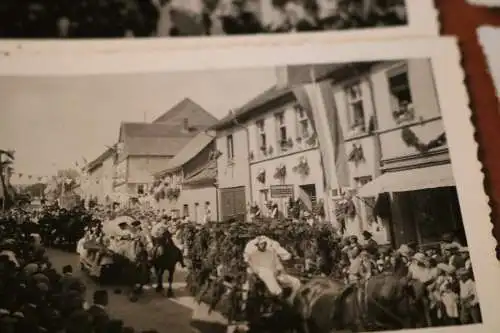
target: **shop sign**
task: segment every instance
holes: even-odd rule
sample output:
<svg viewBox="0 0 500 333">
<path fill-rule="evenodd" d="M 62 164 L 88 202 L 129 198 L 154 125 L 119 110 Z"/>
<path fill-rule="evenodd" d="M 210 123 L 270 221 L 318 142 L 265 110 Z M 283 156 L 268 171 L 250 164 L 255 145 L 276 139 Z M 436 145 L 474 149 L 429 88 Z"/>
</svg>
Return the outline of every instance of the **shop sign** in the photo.
<svg viewBox="0 0 500 333">
<path fill-rule="evenodd" d="M 293 198 L 294 190 L 293 185 L 271 185 L 270 188 L 271 198 Z"/>
</svg>

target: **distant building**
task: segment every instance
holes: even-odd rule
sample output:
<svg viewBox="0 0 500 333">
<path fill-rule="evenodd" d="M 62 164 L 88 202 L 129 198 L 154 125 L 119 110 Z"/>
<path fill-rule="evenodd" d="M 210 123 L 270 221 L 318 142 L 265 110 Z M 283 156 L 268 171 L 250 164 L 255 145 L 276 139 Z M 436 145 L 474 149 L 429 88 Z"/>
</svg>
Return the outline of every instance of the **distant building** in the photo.
<svg viewBox="0 0 500 333">
<path fill-rule="evenodd" d="M 84 167 L 81 182 L 81 187 L 82 197 L 88 206 L 91 201 L 97 204 L 104 205 L 112 204 L 117 199 L 114 195 L 115 164 L 116 156 L 116 147 L 110 147 L 99 156 Z"/>
<path fill-rule="evenodd" d="M 216 164 L 215 133 L 208 131 L 202 131 L 180 150 L 176 156 L 170 160 L 162 171 L 156 175 L 157 180 L 156 187 L 152 192 L 157 204 L 157 208 L 171 213 L 175 216 L 182 217 L 188 216 L 193 221 L 202 223 L 208 210 L 211 220 L 218 221 L 217 188 L 217 169 Z"/>
<path fill-rule="evenodd" d="M 162 171 L 167 164 L 196 134 L 214 124 L 218 120 L 191 99 L 185 99 L 151 123 L 121 123 L 117 147 L 117 156 L 115 166 L 114 191 L 122 202 L 140 198 L 147 195 L 154 181 L 154 174 Z"/>
</svg>

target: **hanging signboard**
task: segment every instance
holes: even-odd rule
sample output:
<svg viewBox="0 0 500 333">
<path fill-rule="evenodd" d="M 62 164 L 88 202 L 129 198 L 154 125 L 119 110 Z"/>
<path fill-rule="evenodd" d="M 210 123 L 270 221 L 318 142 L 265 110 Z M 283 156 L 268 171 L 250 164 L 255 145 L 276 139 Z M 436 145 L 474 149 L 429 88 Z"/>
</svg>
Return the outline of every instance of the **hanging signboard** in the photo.
<svg viewBox="0 0 500 333">
<path fill-rule="evenodd" d="M 271 185 L 270 188 L 271 198 L 293 198 L 294 196 L 294 189 L 293 185 Z"/>
</svg>

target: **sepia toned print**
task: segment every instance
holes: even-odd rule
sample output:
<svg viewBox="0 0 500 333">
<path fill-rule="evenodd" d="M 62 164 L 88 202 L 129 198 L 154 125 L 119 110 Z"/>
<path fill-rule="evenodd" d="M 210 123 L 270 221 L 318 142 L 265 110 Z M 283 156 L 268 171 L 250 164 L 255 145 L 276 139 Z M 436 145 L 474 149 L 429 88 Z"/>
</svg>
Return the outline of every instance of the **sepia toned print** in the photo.
<svg viewBox="0 0 500 333">
<path fill-rule="evenodd" d="M 321 31 L 328 30 L 348 30 L 372 28 L 405 26 L 408 22 L 408 15 L 405 0 L 358 0 L 354 1 L 336 0 L 192 0 L 83 0 L 76 3 L 64 1 L 40 1 L 5 1 L 0 8 L 0 14 L 3 18 L 0 25 L 0 37 L 5 38 L 108 38 L 131 37 L 156 37 L 230 35 L 243 35 Z"/>
<path fill-rule="evenodd" d="M 362 61 L 298 62 L 247 68 L 218 68 L 135 74 L 2 77 L 0 84 L 4 105 L 0 135 L 2 162 L 1 271 L 10 283 L 1 287 L 2 329 L 65 332 L 219 332 L 223 331 L 284 332 L 378 331 L 451 326 L 450 331 L 467 329 L 485 332 L 495 325 L 486 305 L 492 302 L 485 291 L 484 260 L 477 253 L 479 223 L 471 227 L 461 168 L 467 159 L 467 139 L 459 147 L 463 154 L 456 155 L 456 126 L 469 115 L 455 113 L 455 123 L 449 121 L 450 99 L 440 90 L 445 61 L 429 56 L 400 58 L 391 56 Z M 452 95 L 459 101 L 463 92 L 451 85 Z M 441 44 L 440 52 L 449 52 L 449 44 Z M 473 168 L 467 168 L 467 178 L 474 179 Z M 466 183 L 470 192 L 477 182 Z M 493 284 L 489 295 L 497 293 Z"/>
</svg>

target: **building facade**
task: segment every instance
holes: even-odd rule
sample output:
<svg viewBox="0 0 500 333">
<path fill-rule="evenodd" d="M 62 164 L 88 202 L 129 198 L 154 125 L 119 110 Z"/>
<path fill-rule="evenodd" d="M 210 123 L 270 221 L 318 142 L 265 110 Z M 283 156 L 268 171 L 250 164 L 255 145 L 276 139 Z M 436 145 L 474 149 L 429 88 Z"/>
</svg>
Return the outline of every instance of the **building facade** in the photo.
<svg viewBox="0 0 500 333">
<path fill-rule="evenodd" d="M 83 199 L 87 205 L 91 202 L 102 205 L 110 204 L 115 200 L 114 195 L 115 167 L 115 160 L 116 156 L 115 151 L 115 147 L 111 147 L 95 159 L 86 165 L 82 171 L 83 174 L 80 185 Z"/>
<path fill-rule="evenodd" d="M 349 198 L 354 204 L 356 213 L 348 217 L 346 228 L 349 233 L 358 234 L 363 230 L 378 232 L 378 242 L 390 242 L 397 246 L 404 243 L 413 242 L 428 244 L 439 241 L 444 233 L 454 232 L 458 237 L 465 238 L 460 211 L 441 114 L 430 61 L 425 59 L 370 64 L 341 84 L 337 83 L 333 87 L 340 120 L 344 133 L 344 144 L 348 153 L 349 179 L 352 187 L 357 191 Z"/>
<path fill-rule="evenodd" d="M 122 123 L 117 146 L 116 172 L 114 190 L 117 196 L 124 201 L 137 201 L 147 196 L 151 190 L 155 179 L 154 175 L 163 170 L 170 160 L 201 131 L 214 124 L 218 120 L 191 99 L 184 99 L 151 123 Z"/>
<path fill-rule="evenodd" d="M 298 105 L 291 94 L 289 100 L 283 100 L 283 105 L 276 105 L 263 114 L 247 122 L 250 134 L 250 167 L 253 195 L 254 201 L 264 213 L 268 213 L 268 207 L 270 202 L 278 204 L 279 209 L 286 217 L 288 210 L 289 199 L 305 198 L 305 202 L 312 204 L 316 203 L 318 198 L 324 201 L 325 189 L 323 179 L 323 173 L 320 153 L 318 147 L 318 141 L 311 125 L 311 121 L 304 110 Z"/>
<path fill-rule="evenodd" d="M 217 182 L 217 177 L 215 139 L 215 133 L 207 131 L 202 131 L 196 136 L 173 158 L 169 162 L 161 172 L 156 175 L 157 180 L 156 187 L 151 191 L 157 204 L 155 205 L 157 209 L 169 212 L 178 217 L 187 217 L 191 220 L 199 223 L 204 221 L 206 216 L 214 221 L 218 221 Z"/>
<path fill-rule="evenodd" d="M 219 212 L 222 220 L 226 220 L 230 218 L 237 217 L 244 218 L 248 212 L 247 203 L 252 202 L 251 179 L 249 153 L 249 133 L 247 127 L 237 126 L 217 126 L 216 147 L 217 151 L 221 153 L 216 162 L 217 167 Z"/>
<path fill-rule="evenodd" d="M 217 161 L 219 182 L 219 199 L 221 206 L 221 215 L 225 218 L 247 214 L 249 205 L 258 205 L 264 214 L 269 213 L 270 204 L 277 204 L 282 215 L 287 217 L 290 200 L 301 199 L 311 210 L 315 204 L 324 204 L 327 200 L 327 189 L 325 185 L 322 160 L 319 149 L 317 134 L 311 121 L 310 113 L 306 112 L 298 102 L 293 90 L 285 84 L 278 83 L 255 98 L 221 121 L 217 126 L 217 148 L 222 154 Z"/>
</svg>

